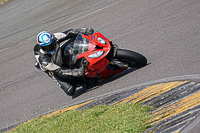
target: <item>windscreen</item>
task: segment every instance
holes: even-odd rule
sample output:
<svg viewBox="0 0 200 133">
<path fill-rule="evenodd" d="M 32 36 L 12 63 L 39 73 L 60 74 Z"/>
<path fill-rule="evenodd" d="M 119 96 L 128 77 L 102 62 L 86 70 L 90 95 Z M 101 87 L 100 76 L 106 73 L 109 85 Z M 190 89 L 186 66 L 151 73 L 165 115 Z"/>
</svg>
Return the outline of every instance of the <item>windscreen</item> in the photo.
<svg viewBox="0 0 200 133">
<path fill-rule="evenodd" d="M 78 34 L 78 35 L 75 40 L 74 42 L 73 51 L 73 55 L 75 56 L 82 53 L 89 51 L 88 50 L 89 44 L 88 46 L 89 40 L 87 39 L 82 37 L 82 34 Z"/>
<path fill-rule="evenodd" d="M 78 55 L 84 53 L 88 51 L 91 45 L 93 45 L 94 47 L 95 43 L 95 42 L 92 41 L 82 37 L 82 34 L 78 34 L 74 42 L 73 51 L 73 58 L 72 59 L 74 62 L 75 63 L 77 59 Z"/>
</svg>

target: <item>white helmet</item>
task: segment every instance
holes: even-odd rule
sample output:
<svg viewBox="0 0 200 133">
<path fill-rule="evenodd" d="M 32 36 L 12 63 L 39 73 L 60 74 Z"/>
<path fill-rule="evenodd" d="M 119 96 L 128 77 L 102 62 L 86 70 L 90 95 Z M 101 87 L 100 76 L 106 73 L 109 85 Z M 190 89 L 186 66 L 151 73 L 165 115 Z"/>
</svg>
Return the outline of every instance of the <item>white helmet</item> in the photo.
<svg viewBox="0 0 200 133">
<path fill-rule="evenodd" d="M 48 52 L 46 53 L 51 53 L 55 51 L 56 45 L 56 39 L 53 37 L 55 36 L 50 33 L 45 31 L 41 32 L 40 32 L 37 37 L 37 42 L 43 51 Z"/>
</svg>

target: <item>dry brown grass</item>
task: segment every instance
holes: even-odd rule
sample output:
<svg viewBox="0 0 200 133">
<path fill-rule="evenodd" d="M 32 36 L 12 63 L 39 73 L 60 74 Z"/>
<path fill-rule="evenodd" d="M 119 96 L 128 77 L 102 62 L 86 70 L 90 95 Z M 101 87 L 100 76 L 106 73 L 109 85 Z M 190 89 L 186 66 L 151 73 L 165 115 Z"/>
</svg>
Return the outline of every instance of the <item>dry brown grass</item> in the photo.
<svg viewBox="0 0 200 133">
<path fill-rule="evenodd" d="M 0 5 L 9 1 L 10 0 L 0 0 Z"/>
</svg>

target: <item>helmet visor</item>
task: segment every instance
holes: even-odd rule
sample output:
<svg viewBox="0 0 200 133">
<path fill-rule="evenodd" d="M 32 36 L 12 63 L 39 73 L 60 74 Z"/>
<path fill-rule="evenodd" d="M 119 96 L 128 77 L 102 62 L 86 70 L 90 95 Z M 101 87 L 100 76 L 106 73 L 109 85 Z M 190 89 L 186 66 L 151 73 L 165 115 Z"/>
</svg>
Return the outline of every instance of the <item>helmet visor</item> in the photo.
<svg viewBox="0 0 200 133">
<path fill-rule="evenodd" d="M 54 50 L 55 50 L 56 46 L 56 40 L 54 38 L 53 42 L 48 45 L 44 46 L 40 46 L 42 50 L 46 52 L 50 52 Z"/>
</svg>

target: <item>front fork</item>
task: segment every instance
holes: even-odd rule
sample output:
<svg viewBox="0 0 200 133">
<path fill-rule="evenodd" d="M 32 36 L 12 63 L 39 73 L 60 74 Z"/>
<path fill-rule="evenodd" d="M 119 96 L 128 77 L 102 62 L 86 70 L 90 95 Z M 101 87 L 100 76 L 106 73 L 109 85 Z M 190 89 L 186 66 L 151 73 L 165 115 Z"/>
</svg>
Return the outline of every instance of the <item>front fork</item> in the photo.
<svg viewBox="0 0 200 133">
<path fill-rule="evenodd" d="M 120 68 L 123 67 L 128 67 L 128 64 L 126 64 L 122 62 L 117 58 L 116 57 L 118 48 L 120 48 L 115 44 L 110 45 L 112 46 L 111 50 L 112 48 L 112 58 L 109 62 L 109 64 L 120 67 Z M 111 67 L 110 67 L 110 68 L 114 69 Z"/>
</svg>

